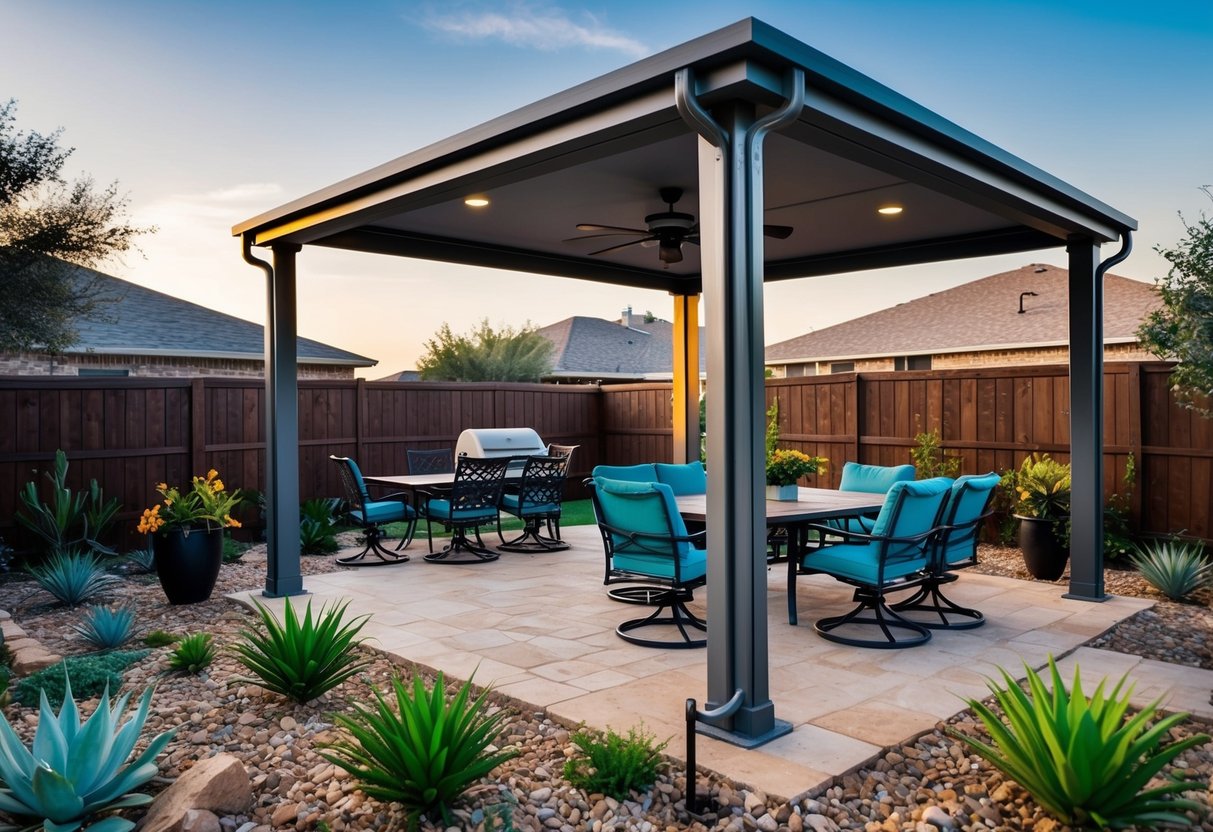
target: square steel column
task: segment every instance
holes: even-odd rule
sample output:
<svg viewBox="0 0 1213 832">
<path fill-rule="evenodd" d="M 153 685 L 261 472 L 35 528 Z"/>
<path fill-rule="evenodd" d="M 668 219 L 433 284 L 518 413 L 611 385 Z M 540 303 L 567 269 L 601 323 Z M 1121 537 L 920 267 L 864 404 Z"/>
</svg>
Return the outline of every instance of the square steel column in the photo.
<svg viewBox="0 0 1213 832">
<path fill-rule="evenodd" d="M 698 294 L 675 294 L 673 322 L 673 462 L 681 464 L 700 459 L 699 400 L 699 357 Z"/>
<path fill-rule="evenodd" d="M 1066 242 L 1069 261 L 1069 310 L 1070 432 L 1072 477 L 1071 521 L 1070 592 L 1064 597 L 1098 601 L 1105 600 L 1103 568 L 1103 288 L 1099 265 L 1099 246 L 1090 238 L 1074 236 Z"/>
<path fill-rule="evenodd" d="M 267 276 L 267 316 L 265 329 L 266 379 L 266 502 L 267 570 L 265 596 L 278 597 L 303 594 L 300 557 L 298 445 L 296 271 L 295 262 L 300 246 L 292 244 L 273 245 L 273 273 Z"/>
</svg>

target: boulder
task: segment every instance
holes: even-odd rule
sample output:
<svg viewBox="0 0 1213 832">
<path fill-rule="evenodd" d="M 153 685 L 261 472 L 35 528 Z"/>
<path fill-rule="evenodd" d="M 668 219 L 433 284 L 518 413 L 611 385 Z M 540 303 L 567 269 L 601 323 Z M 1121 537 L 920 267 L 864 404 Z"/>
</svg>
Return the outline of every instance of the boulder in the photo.
<svg viewBox="0 0 1213 832">
<path fill-rule="evenodd" d="M 219 754 L 199 761 L 156 797 L 138 827 L 142 832 L 205 832 L 210 828 L 205 814 L 216 813 L 234 814 L 243 812 L 251 806 L 253 797 L 248 773 L 238 758 L 229 754 Z M 206 810 L 202 813 L 191 814 L 191 810 Z"/>
<path fill-rule="evenodd" d="M 59 663 L 63 659 L 54 653 L 50 653 L 35 642 L 31 645 L 12 650 L 12 672 L 18 676 L 24 676 Z"/>
</svg>

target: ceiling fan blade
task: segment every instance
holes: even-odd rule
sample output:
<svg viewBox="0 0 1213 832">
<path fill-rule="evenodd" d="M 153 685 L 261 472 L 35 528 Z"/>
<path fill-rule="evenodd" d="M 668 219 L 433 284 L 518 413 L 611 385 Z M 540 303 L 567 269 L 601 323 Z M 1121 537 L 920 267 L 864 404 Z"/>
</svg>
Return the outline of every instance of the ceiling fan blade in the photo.
<svg viewBox="0 0 1213 832">
<path fill-rule="evenodd" d="M 638 234 L 647 235 L 647 232 L 639 231 L 620 231 L 616 232 L 609 232 L 597 234 L 591 234 L 565 239 L 561 242 L 571 242 L 583 240 L 590 240 L 605 237 L 630 235 L 634 236 Z"/>
<path fill-rule="evenodd" d="M 648 229 L 640 229 L 607 225 L 589 224 L 584 223 L 576 225 L 576 229 L 580 231 L 600 231 L 623 232 L 641 234 L 647 235 L 649 233 Z"/>
<path fill-rule="evenodd" d="M 658 239 L 655 237 L 645 237 L 640 239 L 634 240 L 588 253 L 592 256 L 635 245 L 638 245 L 649 240 Z"/>
<path fill-rule="evenodd" d="M 763 226 L 764 235 L 770 237 L 777 239 L 787 239 L 792 233 L 794 229 L 790 226 L 772 225 L 768 224 Z"/>
</svg>

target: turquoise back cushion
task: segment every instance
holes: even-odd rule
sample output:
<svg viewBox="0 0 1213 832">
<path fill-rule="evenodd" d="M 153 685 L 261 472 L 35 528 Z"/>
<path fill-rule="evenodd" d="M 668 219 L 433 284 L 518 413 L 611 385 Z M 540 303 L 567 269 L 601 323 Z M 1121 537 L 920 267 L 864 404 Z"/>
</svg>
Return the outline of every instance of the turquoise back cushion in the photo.
<svg viewBox="0 0 1213 832">
<path fill-rule="evenodd" d="M 359 467 L 353 459 L 348 459 L 349 466 L 359 491 L 362 496 L 364 501 L 369 501 L 369 496 L 364 479 Z"/>
<path fill-rule="evenodd" d="M 919 481 L 902 481 L 893 484 L 873 525 L 871 535 L 898 538 L 908 538 L 923 534 L 936 526 L 939 521 L 943 504 L 950 492 L 953 480 L 943 477 Z M 914 557 L 924 552 L 925 542 L 890 544 L 886 557 L 892 559 L 903 557 Z"/>
<path fill-rule="evenodd" d="M 839 490 L 869 493 L 887 493 L 896 482 L 914 481 L 916 474 L 915 468 L 911 465 L 891 466 L 891 467 L 867 465 L 853 462 L 846 462 L 842 470 Z"/>
<path fill-rule="evenodd" d="M 971 559 L 975 554 L 979 530 L 975 522 L 982 514 L 1000 480 L 1000 475 L 992 472 L 984 475 L 969 475 L 958 478 L 952 486 L 944 520 L 946 525 L 963 527 L 948 533 L 943 558 L 945 562 L 956 562 Z"/>
<path fill-rule="evenodd" d="M 634 554 L 687 557 L 693 547 L 687 542 L 674 542 L 669 540 L 669 536 L 685 537 L 687 533 L 684 522 L 678 512 L 670 486 L 657 482 L 639 482 L 616 480 L 598 476 L 594 478 L 598 502 L 603 515 L 602 520 L 610 526 L 653 537 L 642 537 L 635 541 L 621 535 L 612 534 L 612 546 L 615 554 Z"/>
<path fill-rule="evenodd" d="M 705 494 L 707 489 L 706 472 L 702 463 L 697 460 L 686 464 L 674 464 L 658 463 L 654 465 L 657 481 L 669 485 L 675 495 Z"/>
<path fill-rule="evenodd" d="M 596 479 L 600 477 L 612 480 L 632 482 L 654 482 L 658 480 L 654 464 L 650 463 L 623 466 L 603 465 L 596 466 L 591 472 L 591 476 Z"/>
</svg>

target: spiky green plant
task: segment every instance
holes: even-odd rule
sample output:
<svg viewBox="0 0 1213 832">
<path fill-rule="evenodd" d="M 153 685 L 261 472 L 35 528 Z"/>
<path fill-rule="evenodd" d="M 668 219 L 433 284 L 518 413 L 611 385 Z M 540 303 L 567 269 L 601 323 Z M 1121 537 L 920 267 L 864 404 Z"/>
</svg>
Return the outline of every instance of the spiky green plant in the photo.
<svg viewBox="0 0 1213 832">
<path fill-rule="evenodd" d="M 73 625 L 73 629 L 84 638 L 86 642 L 99 649 L 113 649 L 125 643 L 132 637 L 135 615 L 134 607 L 126 606 L 109 606 L 93 605 L 86 611 L 82 622 Z"/>
<path fill-rule="evenodd" d="M 487 715 L 487 689 L 474 699 L 471 695 L 471 679 L 463 684 L 453 698 L 446 697 L 444 676 L 440 671 L 432 689 L 428 690 L 420 675 L 414 677 L 411 693 L 399 676 L 392 677 L 391 701 L 377 689 L 373 708 L 353 702 L 354 715 L 336 715 L 336 720 L 350 735 L 330 745 L 320 754 L 355 777 L 366 794 L 384 801 L 399 802 L 407 809 L 409 829 L 418 829 L 422 816 L 438 811 L 447 826 L 454 824 L 449 811 L 454 801 L 472 784 L 518 753 L 517 749 L 487 750 L 507 715 L 504 711 Z"/>
<path fill-rule="evenodd" d="M 35 707 L 43 693 L 52 700 L 62 698 L 65 692 L 65 679 L 69 673 L 75 684 L 75 691 L 83 700 L 100 695 L 107 687 L 116 691 L 122 684 L 122 673 L 130 665 L 146 656 L 147 650 L 115 651 L 67 657 L 60 663 L 35 672 L 19 680 L 12 688 L 13 698 L 25 707 Z"/>
<path fill-rule="evenodd" d="M 1181 810 L 1199 810 L 1199 805 L 1187 799 L 1162 799 L 1198 785 L 1175 779 L 1152 788 L 1145 788 L 1169 761 L 1185 750 L 1209 741 L 1209 736 L 1201 733 L 1158 748 L 1171 729 L 1188 718 L 1185 712 L 1155 720 L 1159 699 L 1126 718 L 1133 685 L 1126 686 L 1127 674 L 1105 695 L 1106 678 L 1099 683 L 1090 699 L 1083 694 L 1077 665 L 1071 690 L 1067 691 L 1052 656 L 1048 657 L 1052 692 L 1035 671 L 1025 665 L 1030 693 L 1026 693 L 1006 670 L 999 668 L 1006 685 L 1001 686 L 991 679 L 988 684 L 1006 718 L 1002 718 L 979 700 L 968 700 L 969 707 L 976 713 L 994 740 L 992 746 L 949 727 L 948 731 L 1029 792 L 1038 804 L 1066 824 L 1121 828 L 1138 824 L 1169 822 L 1188 824 Z"/>
<path fill-rule="evenodd" d="M 207 633 L 197 633 L 183 637 L 169 656 L 169 665 L 171 670 L 184 672 L 192 674 L 197 673 L 209 666 L 215 658 L 217 652 L 211 635 Z"/>
<path fill-rule="evenodd" d="M 63 553 L 55 553 L 43 564 L 29 569 L 37 583 L 59 601 L 69 606 L 77 606 L 117 586 L 120 580 L 106 572 L 99 558 L 91 553 L 70 551 Z"/>
<path fill-rule="evenodd" d="M 631 728 L 625 737 L 609 729 L 602 740 L 584 731 L 579 731 L 572 736 L 572 741 L 586 756 L 579 758 L 571 758 L 565 761 L 564 776 L 572 785 L 589 793 L 602 793 L 620 800 L 627 799 L 633 789 L 646 789 L 655 782 L 663 762 L 661 755 L 669 740 L 654 746 L 655 736 L 636 728 Z"/>
<path fill-rule="evenodd" d="M 286 598 L 282 624 L 266 607 L 253 600 L 263 626 L 262 630 L 241 630 L 241 639 L 233 647 L 238 659 L 255 677 L 236 680 L 257 684 L 301 703 L 310 700 L 335 687 L 370 664 L 369 658 L 359 658 L 356 647 L 366 639 L 356 638 L 369 619 L 369 615 L 359 617 L 348 623 L 343 620 L 349 601 L 337 604 L 330 608 L 324 605 L 314 620 L 309 599 L 302 622 L 297 616 L 289 598 Z"/>
<path fill-rule="evenodd" d="M 150 709 L 153 688 L 146 688 L 136 710 L 124 724 L 130 693 L 121 696 L 111 710 L 108 687 L 92 716 L 82 724 L 72 695 L 70 679 L 65 679 L 62 705 L 58 714 L 53 711 L 44 692 L 41 696 L 39 718 L 31 748 L 26 747 L 5 719 L 0 724 L 0 811 L 20 820 L 29 829 L 40 825 L 45 832 L 73 832 L 101 812 L 147 805 L 153 797 L 134 792 L 159 772 L 155 760 L 173 736 L 171 730 L 154 737 L 142 752 L 131 759 Z M 125 832 L 135 827 L 133 822 L 112 815 L 88 826 L 94 832 Z"/>
<path fill-rule="evenodd" d="M 155 571 L 155 560 L 154 549 L 149 548 L 132 550 L 126 554 L 126 560 L 133 566 L 136 573 L 143 574 L 148 574 Z"/>
<path fill-rule="evenodd" d="M 1206 558 L 1201 544 L 1167 540 L 1150 542 L 1135 547 L 1135 551 L 1131 556 L 1132 562 L 1146 580 L 1170 599 L 1181 601 L 1197 590 L 1213 582 L 1213 564 Z"/>
<path fill-rule="evenodd" d="M 335 537 L 336 515 L 342 501 L 336 498 L 322 498 L 305 501 L 301 506 L 300 535 L 301 554 L 308 555 L 330 554 L 337 551 L 339 547 Z"/>
<path fill-rule="evenodd" d="M 143 641 L 144 645 L 152 648 L 166 646 L 173 644 L 179 641 L 180 637 L 174 634 L 161 629 L 156 629 L 144 636 Z"/>
</svg>

